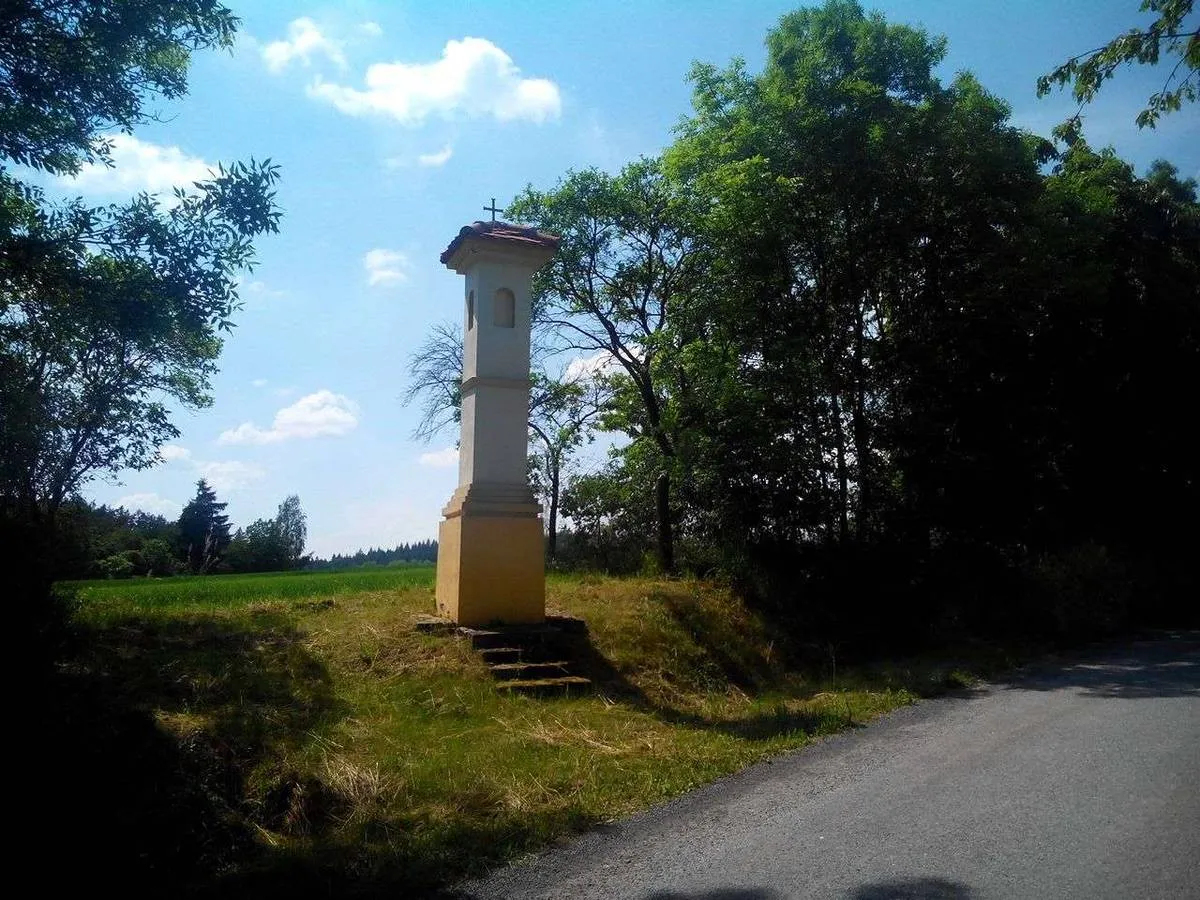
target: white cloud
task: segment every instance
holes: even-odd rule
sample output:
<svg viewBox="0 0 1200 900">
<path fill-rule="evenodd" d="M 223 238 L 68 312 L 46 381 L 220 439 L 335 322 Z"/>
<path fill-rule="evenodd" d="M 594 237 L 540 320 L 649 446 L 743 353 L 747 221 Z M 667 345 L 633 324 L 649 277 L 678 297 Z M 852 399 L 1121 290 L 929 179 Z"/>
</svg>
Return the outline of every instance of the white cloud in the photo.
<svg viewBox="0 0 1200 900">
<path fill-rule="evenodd" d="M 369 37 L 378 37 L 383 35 L 383 28 L 377 23 L 372 21 L 367 21 L 362 23 L 358 26 L 358 30 L 363 34 Z"/>
<path fill-rule="evenodd" d="M 218 439 L 219 444 L 268 444 L 296 438 L 304 439 L 325 436 L 338 436 L 348 433 L 358 425 L 357 406 L 348 398 L 328 390 L 321 390 L 304 397 L 277 412 L 270 429 L 263 429 L 250 422 L 243 423 L 236 428 L 223 432 Z"/>
<path fill-rule="evenodd" d="M 238 288 L 245 295 L 267 299 L 274 299 L 286 296 L 286 291 L 269 287 L 266 283 L 260 280 L 247 280 L 243 278 L 238 280 Z"/>
<path fill-rule="evenodd" d="M 159 456 L 166 462 L 185 461 L 191 459 L 191 452 L 187 448 L 177 445 L 165 444 L 159 448 Z"/>
<path fill-rule="evenodd" d="M 454 447 L 448 447 L 440 450 L 427 452 L 420 455 L 418 461 L 419 465 L 435 468 L 448 468 L 457 466 L 459 459 L 459 450 Z"/>
<path fill-rule="evenodd" d="M 144 512 L 172 518 L 177 517 L 182 508 L 180 504 L 155 493 L 135 493 L 118 498 L 115 505 L 131 510 L 140 510 Z"/>
<path fill-rule="evenodd" d="M 195 467 L 200 476 L 206 480 L 215 491 L 225 492 L 238 490 L 263 477 L 265 473 L 260 467 L 239 461 L 207 461 L 195 463 Z"/>
<path fill-rule="evenodd" d="M 281 72 L 294 60 L 298 60 L 306 66 L 310 65 L 311 58 L 315 55 L 322 55 L 343 69 L 346 65 L 342 42 L 333 40 L 322 33 L 314 21 L 306 17 L 302 17 L 291 22 L 288 27 L 288 36 L 286 40 L 279 40 L 268 43 L 262 49 L 262 58 L 268 69 L 275 74 Z"/>
<path fill-rule="evenodd" d="M 261 42 L 253 35 L 243 28 L 239 28 L 235 35 L 232 50 L 233 56 L 239 56 L 243 54 L 261 55 Z"/>
<path fill-rule="evenodd" d="M 331 510 L 331 514 L 310 521 L 308 548 L 317 555 L 328 556 L 334 553 L 349 553 L 372 546 L 393 546 L 399 543 L 418 541 L 436 537 L 444 496 L 428 502 L 413 499 L 408 491 L 381 494 L 378 488 L 367 497 L 350 498 L 340 510 Z"/>
<path fill-rule="evenodd" d="M 453 117 L 492 117 L 500 121 L 525 120 L 540 123 L 560 115 L 562 102 L 558 86 L 546 78 L 521 78 L 520 70 L 504 51 L 485 38 L 467 37 L 447 43 L 439 60 L 429 63 L 376 63 L 367 68 L 364 90 L 316 79 L 308 90 L 310 96 L 329 103 L 348 115 L 387 115 L 406 125 L 420 125 L 430 116 Z"/>
<path fill-rule="evenodd" d="M 190 188 L 193 182 L 209 179 L 212 165 L 197 157 L 189 156 L 175 146 L 162 146 L 140 140 L 130 135 L 117 133 L 106 138 L 111 146 L 112 168 L 99 163 L 87 164 L 74 176 L 61 176 L 59 180 L 86 192 L 105 193 L 128 193 L 132 191 L 147 191 L 153 193 L 170 193 L 174 187 Z"/>
<path fill-rule="evenodd" d="M 430 153 L 422 154 L 417 157 L 417 164 L 422 167 L 439 167 L 445 164 L 451 157 L 453 153 L 453 149 L 451 145 L 447 145 L 440 151 Z"/>
<path fill-rule="evenodd" d="M 406 270 L 409 266 L 409 261 L 406 255 L 398 251 L 378 248 L 368 251 L 363 258 L 363 264 L 368 274 L 368 286 L 374 286 L 381 285 L 385 286 L 397 284 L 406 281 L 408 277 Z"/>
<path fill-rule="evenodd" d="M 256 466 L 238 461 L 205 461 L 195 459 L 188 448 L 171 444 L 165 444 L 159 448 L 159 456 L 166 463 L 186 463 L 196 474 L 205 479 L 216 489 L 226 491 L 238 489 L 264 476 L 263 470 Z M 140 508 L 146 511 L 167 515 L 178 514 L 181 505 L 152 493 L 136 493 L 120 499 L 118 503 L 129 508 Z"/>
<path fill-rule="evenodd" d="M 264 387 L 269 383 L 267 379 L 263 378 L 257 378 L 253 379 L 251 383 L 253 387 L 258 388 Z"/>
<path fill-rule="evenodd" d="M 610 352 L 602 350 L 588 356 L 581 356 L 573 358 L 569 361 L 563 372 L 563 380 L 568 383 L 589 380 L 603 374 L 613 371 L 618 365 L 616 360 Z"/>
<path fill-rule="evenodd" d="M 427 153 L 421 153 L 415 156 L 396 156 L 388 157 L 383 160 L 384 167 L 388 169 L 407 169 L 415 166 L 425 168 L 442 167 L 453 155 L 453 148 L 452 144 L 446 144 L 441 150 Z"/>
</svg>

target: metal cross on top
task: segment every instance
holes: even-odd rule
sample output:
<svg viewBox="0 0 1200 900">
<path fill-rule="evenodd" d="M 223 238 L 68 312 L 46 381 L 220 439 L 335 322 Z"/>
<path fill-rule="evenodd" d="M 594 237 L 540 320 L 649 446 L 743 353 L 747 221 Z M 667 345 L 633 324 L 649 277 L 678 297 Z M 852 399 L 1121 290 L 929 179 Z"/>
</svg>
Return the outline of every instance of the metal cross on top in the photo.
<svg viewBox="0 0 1200 900">
<path fill-rule="evenodd" d="M 495 206 L 495 199 L 494 196 L 491 200 L 491 206 L 483 207 L 484 211 L 488 211 L 492 213 L 491 219 L 492 223 L 496 221 L 496 213 L 504 213 L 504 210 Z"/>
</svg>

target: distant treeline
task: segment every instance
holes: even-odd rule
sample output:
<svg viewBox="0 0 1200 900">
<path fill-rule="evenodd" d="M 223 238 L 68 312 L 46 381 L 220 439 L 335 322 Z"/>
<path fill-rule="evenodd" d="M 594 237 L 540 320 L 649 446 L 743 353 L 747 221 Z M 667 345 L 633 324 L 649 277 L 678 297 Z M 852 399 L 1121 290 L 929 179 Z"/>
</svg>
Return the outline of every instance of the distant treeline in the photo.
<svg viewBox="0 0 1200 900">
<path fill-rule="evenodd" d="M 57 546 L 57 569 L 63 579 L 161 577 L 179 574 L 211 574 L 277 571 L 294 569 L 335 570 L 366 566 L 435 563 L 437 558 L 437 541 L 429 540 L 400 544 L 390 549 L 373 547 L 350 554 L 335 554 L 326 560 L 303 555 L 305 519 L 297 498 L 287 498 L 275 519 L 263 519 L 232 531 L 211 488 L 205 484 L 177 521 L 154 513 L 92 503 L 80 497 L 67 502 L 60 515 Z"/>
<path fill-rule="evenodd" d="M 334 554 L 328 559 L 312 559 L 305 568 L 313 570 L 328 570 L 350 568 L 368 565 L 380 565 L 423 563 L 435 563 L 437 558 L 437 543 L 434 539 L 400 544 L 391 549 L 375 548 L 360 550 L 353 554 Z"/>
<path fill-rule="evenodd" d="M 291 495 L 280 504 L 276 516 L 233 529 L 213 489 L 203 479 L 197 483 L 197 494 L 183 509 L 177 520 L 146 512 L 94 504 L 80 497 L 65 503 L 57 515 L 54 566 L 59 579 L 155 577 L 189 574 L 243 573 L 292 570 L 305 566 L 306 519 L 297 496 Z"/>
</svg>

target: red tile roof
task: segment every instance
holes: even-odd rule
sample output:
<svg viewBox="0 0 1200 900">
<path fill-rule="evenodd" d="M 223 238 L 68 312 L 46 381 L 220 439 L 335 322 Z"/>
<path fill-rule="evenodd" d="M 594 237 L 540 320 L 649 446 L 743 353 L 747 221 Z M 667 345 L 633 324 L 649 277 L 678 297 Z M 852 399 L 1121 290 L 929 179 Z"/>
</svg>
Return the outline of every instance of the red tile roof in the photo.
<svg viewBox="0 0 1200 900">
<path fill-rule="evenodd" d="M 543 232 L 533 227 L 499 221 L 476 221 L 469 225 L 464 226 L 441 255 L 439 260 L 446 265 L 464 241 L 471 237 L 497 242 L 531 244 L 546 247 L 555 251 L 561 242 L 558 236 Z"/>
</svg>

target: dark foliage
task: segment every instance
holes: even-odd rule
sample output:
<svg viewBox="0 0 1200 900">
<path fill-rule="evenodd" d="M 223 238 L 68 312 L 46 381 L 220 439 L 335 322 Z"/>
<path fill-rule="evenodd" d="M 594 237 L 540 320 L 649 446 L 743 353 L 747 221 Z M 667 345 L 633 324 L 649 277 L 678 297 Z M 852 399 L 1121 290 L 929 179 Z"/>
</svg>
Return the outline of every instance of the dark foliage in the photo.
<svg viewBox="0 0 1200 900">
<path fill-rule="evenodd" d="M 1021 632 L 1074 640 L 1140 622 L 1195 617 L 1196 578 L 1188 557 L 1200 534 L 1190 511 L 1200 499 L 1200 454 L 1194 452 L 1184 386 L 1200 383 L 1200 215 L 1195 182 L 1160 160 L 1141 178 L 1110 150 L 1094 151 L 1080 138 L 1064 153 L 1008 123 L 1008 107 L 965 72 L 945 86 L 933 75 L 945 42 L 837 0 L 786 16 L 768 37 L 768 61 L 761 75 L 697 64 L 693 113 L 664 157 L 665 196 L 689 196 L 687 207 L 662 206 L 671 244 L 688 246 L 687 285 L 676 285 L 661 327 L 634 356 L 654 381 L 653 401 L 671 435 L 667 450 L 637 432 L 608 469 L 570 482 L 563 503 L 573 525 L 560 562 L 623 571 L 639 567 L 668 520 L 693 569 L 724 571 L 748 594 L 807 635 L 860 648 Z M 567 225 L 589 234 L 614 204 L 596 205 L 573 174 L 550 199 L 571 191 Z M 595 282 L 598 273 L 587 255 L 559 260 L 552 291 Z M 608 422 L 636 420 L 648 398 L 618 390 L 610 402 Z M 601 230 L 607 244 L 637 243 L 643 222 L 615 218 Z M 611 308 L 642 274 L 631 270 L 598 294 Z M 657 512 L 655 474 L 670 474 L 670 496 Z"/>
<path fill-rule="evenodd" d="M 183 95 L 191 52 L 231 43 L 237 19 L 215 0 L 170 0 L 163 2 L 92 0 L 16 0 L 0 6 L 0 551 L 5 572 L 18 572 L 15 606 L 30 620 L 18 622 L 18 633 L 47 636 L 58 627 L 48 590 L 56 571 L 59 512 L 84 483 L 101 474 L 153 465 L 159 445 L 178 434 L 167 411 L 170 403 L 192 408 L 206 406 L 222 340 L 239 305 L 237 279 L 254 264 L 254 238 L 277 230 L 281 213 L 273 200 L 280 169 L 268 161 L 219 165 L 207 180 L 177 189 L 171 205 L 144 193 L 122 204 L 91 208 L 81 200 L 56 203 L 9 167 L 17 163 L 54 174 L 75 173 L 84 163 L 111 163 L 110 129 L 128 131 L 151 117 L 147 102 Z M 113 558 L 114 571 L 122 574 L 133 561 Z"/>
</svg>

